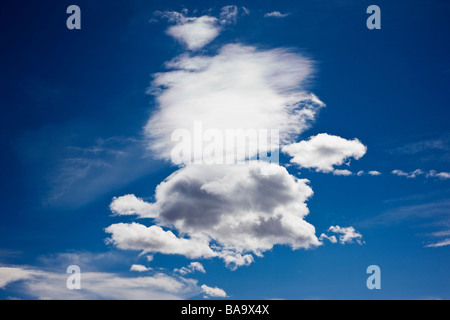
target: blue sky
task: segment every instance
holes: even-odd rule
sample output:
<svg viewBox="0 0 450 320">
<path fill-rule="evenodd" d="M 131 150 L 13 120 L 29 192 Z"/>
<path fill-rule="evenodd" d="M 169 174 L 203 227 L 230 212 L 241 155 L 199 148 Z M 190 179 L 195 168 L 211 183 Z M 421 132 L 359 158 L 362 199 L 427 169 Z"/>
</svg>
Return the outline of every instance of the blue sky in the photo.
<svg viewBox="0 0 450 320">
<path fill-rule="evenodd" d="M 2 210 L 0 216 L 0 299 L 36 298 L 100 299 L 104 298 L 271 299 L 449 299 L 450 198 L 450 135 L 447 106 L 450 80 L 449 3 L 442 1 L 260 1 L 256 4 L 248 1 L 118 1 L 107 4 L 80 0 L 76 2 L 51 1 L 41 4 L 7 0 L 2 6 L 0 36 L 3 42 L 0 105 L 4 114 L 1 120 Z M 277 125 L 295 131 L 280 158 L 280 174 L 269 180 L 254 178 L 248 186 L 238 170 L 229 172 L 248 196 L 237 199 L 238 192 L 228 195 L 222 169 L 210 171 L 188 165 L 184 170 L 172 164 L 164 153 L 169 132 L 193 117 L 243 125 L 277 124 L 259 107 L 268 100 L 282 118 L 284 99 L 289 100 L 294 92 L 313 113 L 308 126 L 298 122 L 289 127 L 292 114 Z M 275 214 L 268 209 L 276 205 L 284 219 L 291 218 L 291 203 L 305 233 L 282 226 L 274 238 L 260 233 L 237 235 L 244 245 L 238 247 L 227 234 L 225 220 L 214 220 L 207 231 L 188 219 L 203 211 L 200 221 L 208 221 L 208 214 L 220 209 L 241 222 L 246 199 L 264 204 L 256 214 Z M 177 177 L 189 188 L 219 179 L 221 185 L 211 192 L 220 203 L 197 197 L 194 189 L 182 191 Z M 243 95 L 232 83 L 254 71 L 269 74 L 267 87 L 251 82 Z M 66 289 L 66 267 L 76 263 L 84 275 L 81 291 Z M 81 8 L 81 30 L 66 29 L 66 8 L 73 3 Z M 381 30 L 368 30 L 366 7 L 376 3 L 381 9 Z M 368 290 L 366 268 L 377 264 L 381 270 L 381 290 Z M 226 103 L 231 93 L 244 107 L 246 116 L 236 117 Z M 196 108 L 202 97 L 226 106 L 220 110 L 215 104 L 201 115 Z M 279 194 L 263 192 L 274 185 L 276 177 L 300 190 L 278 187 Z M 188 39 L 182 27 L 200 22 L 201 32 Z M 196 63 L 207 63 L 207 72 L 183 69 L 180 63 Z M 165 180 L 170 187 L 155 197 L 155 188 Z M 238 266 L 226 259 L 253 257 Z M 231 5 L 235 15 L 221 16 L 224 7 Z M 160 246 L 145 238 L 162 235 Z M 132 265 L 146 266 L 145 271 L 130 271 Z M 212 84 L 214 80 L 223 85 L 224 95 Z M 166 246 L 171 231 L 176 246 Z M 136 225 L 156 228 L 143 230 L 139 236 Z M 179 62 L 174 68 L 167 67 L 168 61 Z M 205 248 L 204 233 L 212 239 Z M 308 185 L 314 194 L 306 197 Z M 280 17 L 265 15 L 279 11 Z M 124 229 L 105 230 L 114 225 Z M 151 82 L 159 78 L 161 87 Z M 158 141 L 164 148 L 154 149 Z M 131 243 L 131 237 L 143 237 Z M 194 267 L 198 261 L 204 269 Z"/>
</svg>

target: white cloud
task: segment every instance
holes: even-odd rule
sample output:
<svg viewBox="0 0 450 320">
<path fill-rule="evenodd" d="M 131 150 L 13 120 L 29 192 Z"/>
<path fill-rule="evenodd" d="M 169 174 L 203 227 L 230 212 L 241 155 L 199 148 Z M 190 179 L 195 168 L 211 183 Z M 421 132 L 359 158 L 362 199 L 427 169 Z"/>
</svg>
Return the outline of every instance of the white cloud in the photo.
<svg viewBox="0 0 450 320">
<path fill-rule="evenodd" d="M 214 129 L 225 135 L 227 130 L 241 130 L 279 129 L 281 143 L 287 143 L 309 127 L 317 112 L 324 104 L 315 96 L 304 91 L 302 87 L 312 71 L 312 65 L 308 59 L 284 49 L 279 49 L 262 51 L 250 46 L 234 44 L 224 46 L 216 56 L 182 55 L 169 62 L 166 66 L 174 70 L 156 74 L 148 92 L 155 95 L 158 107 L 146 125 L 145 131 L 150 139 L 149 147 L 155 152 L 155 156 L 170 160 L 171 152 L 178 142 L 171 140 L 172 133 L 178 129 L 185 129 L 194 137 L 194 124 L 198 121 L 202 121 L 203 131 Z M 250 150 L 259 149 L 253 145 L 255 141 L 249 143 Z"/>
<path fill-rule="evenodd" d="M 208 241 L 203 237 L 198 239 L 192 238 L 178 238 L 173 232 L 164 230 L 160 227 L 154 225 L 149 227 L 136 223 L 127 224 L 123 223 L 114 224 L 105 229 L 106 233 L 110 233 L 111 237 L 106 241 L 121 249 L 130 250 L 136 250 L 146 252 L 159 252 L 165 254 L 174 254 L 183 255 L 190 258 L 197 258 L 202 257 L 206 258 L 216 256 L 216 254 L 209 248 Z"/>
<path fill-rule="evenodd" d="M 224 6 L 221 10 L 220 15 L 220 19 L 222 23 L 226 24 L 231 23 L 235 24 L 237 20 L 239 10 L 237 6 L 233 5 L 227 5 L 229 6 Z"/>
<path fill-rule="evenodd" d="M 278 12 L 280 11 L 275 11 L 268 13 L 264 14 L 264 17 L 271 17 L 280 18 L 284 18 L 290 15 L 289 13 L 283 13 L 285 14 Z"/>
<path fill-rule="evenodd" d="M 352 243 L 355 241 L 359 244 L 362 244 L 362 235 L 355 230 L 352 226 L 348 227 L 332 226 L 327 231 L 332 232 L 337 234 L 341 234 L 339 237 L 339 241 L 341 244 Z"/>
<path fill-rule="evenodd" d="M 130 269 L 130 271 L 143 272 L 151 270 L 151 268 L 149 268 L 143 265 L 133 264 Z"/>
<path fill-rule="evenodd" d="M 431 170 L 427 175 L 427 177 L 437 177 L 441 179 L 450 179 L 450 172 L 439 172 L 439 173 L 434 170 Z"/>
<path fill-rule="evenodd" d="M 197 50 L 214 40 L 219 35 L 220 29 L 217 18 L 208 16 L 194 17 L 184 17 L 176 25 L 172 26 L 167 30 L 167 33 L 178 41 L 184 44 L 190 50 Z"/>
<path fill-rule="evenodd" d="M 408 178 L 415 178 L 422 175 L 426 177 L 427 178 L 439 178 L 444 180 L 446 179 L 450 179 L 450 173 L 448 172 L 438 172 L 435 170 L 431 170 L 427 173 L 420 169 L 417 169 L 411 172 L 407 172 L 400 170 L 397 169 L 392 171 L 392 174 L 399 176 L 402 176 Z"/>
<path fill-rule="evenodd" d="M 83 272 L 81 279 L 81 290 L 68 290 L 66 286 L 67 274 L 63 272 L 56 272 L 44 271 L 28 267 L 0 267 L 0 288 L 4 288 L 7 285 L 11 286 L 10 290 L 40 299 L 73 300 L 83 299 L 90 300 L 109 299 L 128 300 L 148 300 L 185 299 L 200 294 L 203 290 L 197 286 L 197 281 L 192 279 L 187 279 L 180 277 L 172 277 L 162 273 L 159 273 L 152 276 L 132 278 L 134 277 L 124 277 L 113 273 L 97 272 Z"/>
<path fill-rule="evenodd" d="M 373 170 L 374 171 L 369 171 L 368 174 L 373 176 L 377 176 L 381 175 L 381 172 Z"/>
<path fill-rule="evenodd" d="M 329 236 L 324 233 L 323 232 L 320 236 L 319 240 L 327 239 L 328 240 L 332 243 L 337 243 L 337 240 L 336 236 L 333 235 Z"/>
<path fill-rule="evenodd" d="M 358 139 L 349 140 L 336 136 L 322 133 L 300 142 L 287 145 L 282 147 L 282 151 L 293 157 L 290 162 L 304 168 L 313 168 L 320 172 L 330 172 L 334 170 L 334 166 L 342 165 L 344 162 L 350 158 L 359 159 L 366 153 L 367 149 Z"/>
<path fill-rule="evenodd" d="M 426 247 L 442 247 L 450 245 L 450 239 L 445 239 L 445 240 L 435 243 L 424 246 Z"/>
<path fill-rule="evenodd" d="M 354 174 L 350 171 L 346 169 L 336 169 L 333 171 L 333 175 L 344 176 L 349 176 Z"/>
<path fill-rule="evenodd" d="M 210 287 L 204 284 L 204 285 L 201 286 L 202 291 L 208 296 L 213 297 L 215 297 L 224 298 L 228 296 L 224 290 L 217 287 Z"/>
<path fill-rule="evenodd" d="M 290 245 L 293 249 L 314 247 L 321 244 L 315 235 L 315 228 L 303 219 L 309 212 L 305 202 L 313 193 L 306 180 L 299 179 L 289 174 L 285 168 L 265 163 L 252 163 L 247 165 L 190 165 L 175 172 L 157 187 L 152 212 L 158 213 L 154 219 L 156 225 L 148 227 L 136 223 L 111 225 L 105 231 L 112 234 L 108 241 L 122 249 L 140 250 L 146 252 L 184 255 L 190 258 L 202 258 L 217 257 L 222 258 L 229 267 L 234 268 L 241 265 L 247 265 L 253 261 L 251 253 L 261 256 L 263 252 L 272 249 L 274 245 Z M 180 238 L 170 231 L 164 231 L 162 227 L 173 228 L 179 233 L 189 238 Z M 275 174 L 268 176 L 261 175 L 261 170 L 266 170 L 270 166 Z"/>
<path fill-rule="evenodd" d="M 6 286 L 10 283 L 17 281 L 24 280 L 32 278 L 37 275 L 41 274 L 41 273 L 33 270 L 22 268 L 12 267 L 14 268 L 6 267 L 0 267 L 0 289 L 5 287 Z"/>
<path fill-rule="evenodd" d="M 153 214 L 151 210 L 151 205 L 141 199 L 136 197 L 135 195 L 130 194 L 119 197 L 115 197 L 110 205 L 110 210 L 116 215 L 135 215 L 142 216 L 151 217 Z"/>
<path fill-rule="evenodd" d="M 399 176 L 403 176 L 409 178 L 415 178 L 420 175 L 423 175 L 424 173 L 421 169 L 417 169 L 413 171 L 408 173 L 401 170 L 397 170 L 397 169 L 392 171 L 392 174 Z"/>
<path fill-rule="evenodd" d="M 191 262 L 187 267 L 183 267 L 179 269 L 174 269 L 174 272 L 177 272 L 183 275 L 184 275 L 197 271 L 202 273 L 206 273 L 206 272 L 203 266 L 200 262 Z"/>
<path fill-rule="evenodd" d="M 357 174 L 357 176 L 362 176 L 366 173 L 365 172 L 361 170 L 362 171 L 358 171 Z"/>
</svg>

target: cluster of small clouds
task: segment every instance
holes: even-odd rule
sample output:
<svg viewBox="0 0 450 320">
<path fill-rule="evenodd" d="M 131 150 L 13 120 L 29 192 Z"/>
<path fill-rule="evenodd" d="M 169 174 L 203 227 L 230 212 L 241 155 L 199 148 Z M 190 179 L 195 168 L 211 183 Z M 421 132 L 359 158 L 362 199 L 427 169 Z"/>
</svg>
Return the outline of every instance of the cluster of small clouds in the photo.
<svg viewBox="0 0 450 320">
<path fill-rule="evenodd" d="M 362 234 L 361 234 L 355 230 L 355 228 L 351 226 L 349 227 L 331 226 L 328 230 L 328 232 L 331 232 L 336 234 L 340 234 L 339 238 L 339 243 L 343 244 L 352 243 L 356 242 L 357 243 L 361 245 L 363 244 L 362 238 Z M 321 240 L 326 239 L 328 240 L 332 243 L 337 243 L 338 241 L 338 240 L 335 235 L 328 235 L 324 233 L 322 233 L 319 239 Z"/>
<path fill-rule="evenodd" d="M 199 17 L 187 17 L 188 12 L 187 8 L 181 12 L 171 11 L 158 11 L 154 12 L 153 22 L 159 19 L 165 19 L 174 25 L 167 29 L 167 34 L 186 46 L 186 48 L 192 51 L 199 50 L 217 37 L 226 25 L 235 24 L 239 16 L 248 15 L 250 12 L 246 7 L 238 7 L 234 5 L 228 5 L 230 6 L 225 6 L 221 9 L 219 17 L 215 17 L 208 15 L 203 15 Z"/>
<path fill-rule="evenodd" d="M 450 172 L 438 172 L 434 170 L 429 170 L 431 171 L 426 172 L 420 169 L 417 169 L 411 172 L 407 172 L 400 170 L 397 169 L 392 171 L 392 174 L 395 175 L 408 178 L 415 178 L 419 176 L 423 176 L 427 178 L 439 178 L 444 180 L 446 179 L 450 179 Z"/>
</svg>

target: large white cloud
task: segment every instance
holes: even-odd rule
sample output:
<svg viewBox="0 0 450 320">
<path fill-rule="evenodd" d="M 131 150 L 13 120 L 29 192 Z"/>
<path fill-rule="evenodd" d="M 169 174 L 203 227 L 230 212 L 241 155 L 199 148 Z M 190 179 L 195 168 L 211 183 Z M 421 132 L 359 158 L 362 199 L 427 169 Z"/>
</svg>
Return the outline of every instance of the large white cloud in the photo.
<svg viewBox="0 0 450 320">
<path fill-rule="evenodd" d="M 260 255 L 265 251 L 272 249 L 274 245 L 289 245 L 294 249 L 316 247 L 321 244 L 315 234 L 315 228 L 304 220 L 309 211 L 305 202 L 313 193 L 306 180 L 297 178 L 289 174 L 285 168 L 272 164 L 261 162 L 255 162 L 247 165 L 190 165 L 175 172 L 157 187 L 155 195 L 156 202 L 150 204 L 152 214 L 147 215 L 147 211 L 133 210 L 143 218 L 149 217 L 154 218 L 155 225 L 148 227 L 137 223 L 112 225 L 105 230 L 112 235 L 109 241 L 120 248 L 183 255 L 193 258 L 221 257 L 232 267 L 250 263 L 254 260 L 248 253 Z M 267 176 L 260 174 L 270 166 L 274 174 Z M 170 231 L 164 231 L 162 227 L 175 229 L 178 234 L 186 237 L 177 236 Z M 121 207 L 120 203 L 121 199 L 127 202 L 127 198 L 115 198 L 116 207 Z M 127 215 L 131 208 L 127 207 L 123 213 Z"/>
<path fill-rule="evenodd" d="M 284 49 L 258 50 L 254 47 L 236 44 L 226 45 L 215 56 L 181 55 L 166 64 L 172 70 L 156 74 L 149 92 L 155 95 L 157 107 L 147 124 L 145 130 L 150 140 L 150 147 L 160 158 L 171 159 L 171 152 L 177 143 L 171 140 L 172 133 L 179 129 L 185 129 L 194 137 L 194 124 L 201 121 L 203 132 L 211 129 L 219 131 L 226 137 L 226 130 L 279 130 L 280 142 L 285 143 L 292 140 L 300 133 L 309 127 L 310 122 L 314 120 L 317 110 L 324 105 L 317 97 L 306 92 L 303 87 L 312 71 L 312 66 L 309 60 L 299 55 Z M 256 144 L 257 140 L 251 140 L 249 144 Z M 262 148 L 260 143 L 255 149 Z"/>
<path fill-rule="evenodd" d="M 41 270 L 27 266 L 19 267 L 0 267 L 0 289 L 14 285 L 14 288 L 8 287 L 12 292 L 29 297 L 33 297 L 39 299 L 74 300 L 78 299 L 89 300 L 107 299 L 132 300 L 150 299 L 163 300 L 184 299 L 198 295 L 204 290 L 197 285 L 197 281 L 192 279 L 187 279 L 179 276 L 175 277 L 162 273 L 157 273 L 151 276 L 139 277 L 128 277 L 113 273 L 101 272 L 83 272 L 81 275 L 81 290 L 69 290 L 66 286 L 66 281 L 70 275 L 63 272 L 47 271 Z"/>
<path fill-rule="evenodd" d="M 336 136 L 324 133 L 311 137 L 307 140 L 302 141 L 288 145 L 282 147 L 282 151 L 293 157 L 290 162 L 304 168 L 311 168 L 321 172 L 330 172 L 334 170 L 334 166 L 338 166 L 341 165 L 350 158 L 359 159 L 366 153 L 367 149 L 358 139 L 349 140 Z M 343 172 L 337 171 L 338 174 Z"/>
</svg>

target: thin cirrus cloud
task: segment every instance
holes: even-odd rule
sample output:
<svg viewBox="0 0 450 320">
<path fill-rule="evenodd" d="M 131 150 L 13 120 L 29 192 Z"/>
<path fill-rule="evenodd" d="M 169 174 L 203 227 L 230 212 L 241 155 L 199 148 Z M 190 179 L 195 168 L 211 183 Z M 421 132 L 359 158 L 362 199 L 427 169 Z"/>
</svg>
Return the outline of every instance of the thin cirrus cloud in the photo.
<svg viewBox="0 0 450 320">
<path fill-rule="evenodd" d="M 438 172 L 435 170 L 431 170 L 428 172 L 426 172 L 420 169 L 416 169 L 416 170 L 410 172 L 406 172 L 402 170 L 397 169 L 390 172 L 394 175 L 402 177 L 411 178 L 415 178 L 419 176 L 423 176 L 427 178 L 438 178 L 443 180 L 450 179 L 450 172 Z"/>
<path fill-rule="evenodd" d="M 284 18 L 290 15 L 289 13 L 282 13 L 278 11 L 275 11 L 271 12 L 264 14 L 265 19 L 266 18 L 270 17 L 275 18 Z"/>
<path fill-rule="evenodd" d="M 352 173 L 347 170 L 335 170 L 334 166 L 339 166 L 351 158 L 358 160 L 366 153 L 367 147 L 361 143 L 358 139 L 349 140 L 336 136 L 322 133 L 300 142 L 283 146 L 282 151 L 292 157 L 290 162 L 297 165 L 302 168 L 314 169 L 318 172 L 333 172 L 339 175 L 349 175 Z"/>
</svg>

